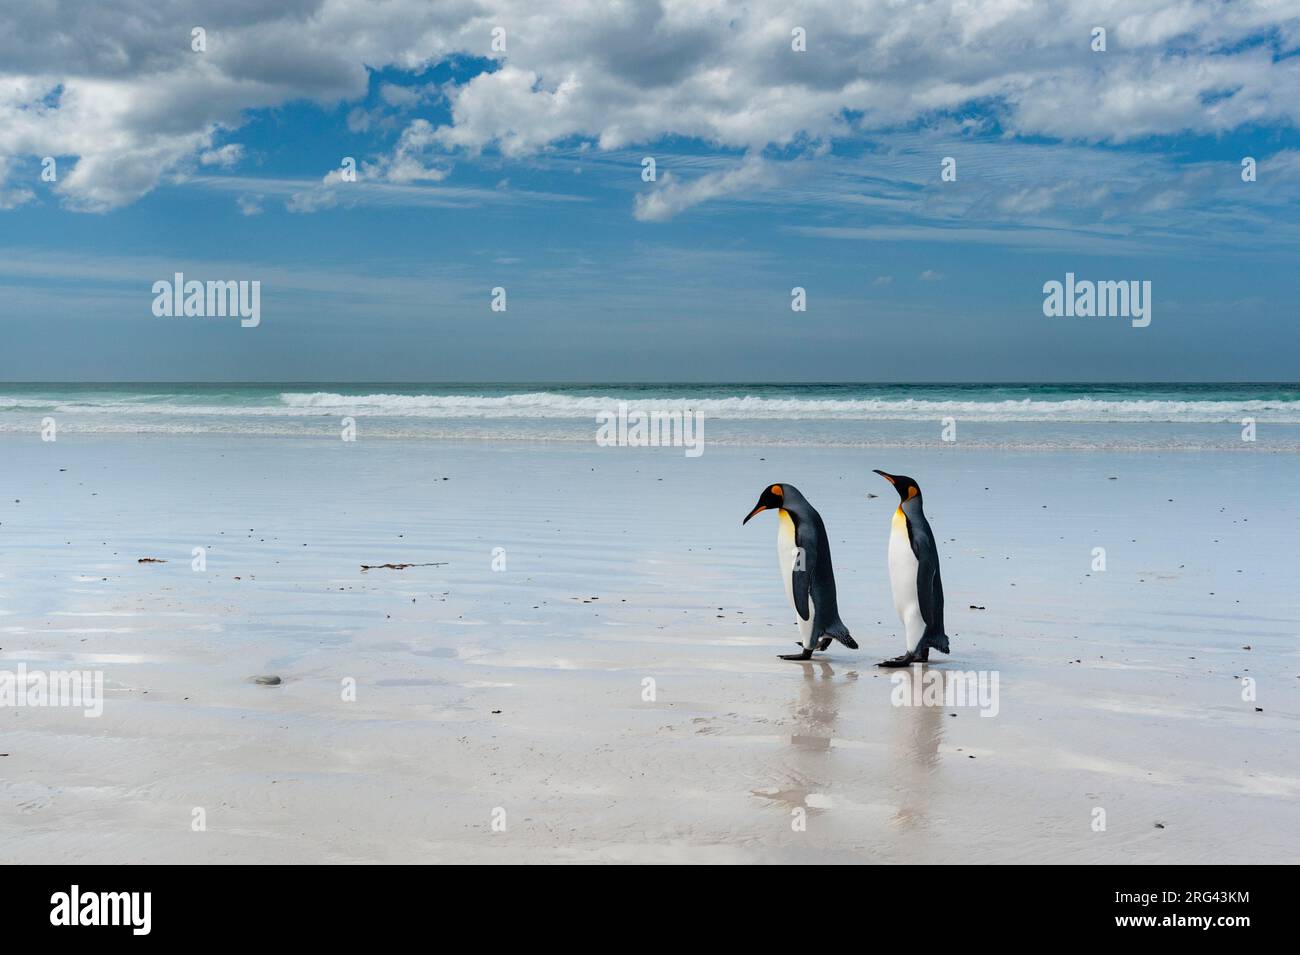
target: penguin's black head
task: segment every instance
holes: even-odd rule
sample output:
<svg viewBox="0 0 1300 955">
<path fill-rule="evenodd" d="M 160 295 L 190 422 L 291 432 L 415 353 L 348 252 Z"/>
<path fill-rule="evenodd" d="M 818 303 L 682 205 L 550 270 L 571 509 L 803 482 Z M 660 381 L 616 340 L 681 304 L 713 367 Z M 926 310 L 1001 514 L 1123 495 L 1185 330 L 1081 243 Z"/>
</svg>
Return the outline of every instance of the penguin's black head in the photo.
<svg viewBox="0 0 1300 955">
<path fill-rule="evenodd" d="M 892 484 L 898 492 L 902 501 L 906 501 L 914 497 L 919 497 L 921 492 L 919 486 L 912 478 L 900 475 L 892 475 L 878 469 L 874 471 Z"/>
<path fill-rule="evenodd" d="M 780 509 L 784 507 L 786 494 L 785 489 L 780 483 L 767 486 L 761 494 L 755 507 L 742 521 L 742 525 L 746 523 L 757 514 L 768 509 Z"/>
</svg>

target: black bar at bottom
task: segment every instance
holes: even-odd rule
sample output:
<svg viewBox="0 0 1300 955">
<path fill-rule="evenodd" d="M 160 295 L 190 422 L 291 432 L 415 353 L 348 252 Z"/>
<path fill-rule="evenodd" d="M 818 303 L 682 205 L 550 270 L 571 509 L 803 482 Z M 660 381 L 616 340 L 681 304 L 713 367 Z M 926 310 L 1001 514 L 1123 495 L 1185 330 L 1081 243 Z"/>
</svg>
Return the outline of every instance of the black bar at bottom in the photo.
<svg viewBox="0 0 1300 955">
<path fill-rule="evenodd" d="M 541 887 L 535 870 L 516 875 L 497 868 L 458 873 L 418 867 L 83 867 L 6 867 L 0 905 L 7 941 L 34 936 L 145 945 L 151 941 L 243 942 L 271 938 L 375 941 L 377 925 L 387 934 L 409 930 L 427 935 L 443 919 L 448 943 L 469 926 L 507 927 L 556 939 L 573 938 L 580 926 L 626 927 L 632 938 L 646 931 L 667 945 L 666 928 L 704 922 L 710 932 L 725 929 L 736 939 L 776 923 L 831 917 L 882 934 L 936 930 L 995 930 L 1000 938 L 1042 940 L 1044 930 L 1068 938 L 1186 939 L 1193 935 L 1227 943 L 1261 929 L 1278 933 L 1291 924 L 1281 905 L 1294 874 L 1285 867 L 868 867 L 826 874 L 828 888 L 810 901 L 805 882 L 813 873 L 747 867 L 754 883 L 729 872 L 724 882 L 687 873 L 628 874 L 624 886 L 610 883 L 625 876 L 607 873 L 596 888 L 579 872 L 550 875 Z"/>
</svg>

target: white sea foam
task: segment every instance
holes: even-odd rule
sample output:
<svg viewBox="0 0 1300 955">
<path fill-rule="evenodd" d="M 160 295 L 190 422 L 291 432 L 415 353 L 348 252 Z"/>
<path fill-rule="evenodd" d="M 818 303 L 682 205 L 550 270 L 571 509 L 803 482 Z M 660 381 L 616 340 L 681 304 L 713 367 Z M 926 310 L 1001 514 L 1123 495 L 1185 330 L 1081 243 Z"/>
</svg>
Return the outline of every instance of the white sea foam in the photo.
<svg viewBox="0 0 1300 955">
<path fill-rule="evenodd" d="M 935 420 L 947 416 L 977 422 L 1104 422 L 1109 421 L 1215 423 L 1236 422 L 1247 416 L 1282 423 L 1300 423 L 1300 402 L 1255 400 L 1239 401 L 1067 399 L 1063 400 L 981 400 L 768 398 L 753 396 L 714 398 L 661 398 L 633 400 L 617 396 L 575 396 L 544 392 L 499 396 L 414 395 L 383 394 L 349 395 L 327 392 L 281 394 L 284 408 L 305 412 L 365 413 L 380 416 L 446 418 L 588 418 L 627 399 L 630 410 L 697 411 L 710 418 L 744 420 Z"/>
<path fill-rule="evenodd" d="M 595 394 L 559 389 L 506 394 L 487 386 L 481 394 L 465 387 L 401 394 L 378 390 L 363 394 L 234 386 L 142 391 L 108 388 L 64 391 L 54 387 L 0 396 L 0 433 L 36 434 L 46 416 L 54 416 L 61 434 L 226 434 L 319 436 L 335 434 L 343 417 L 354 417 L 366 436 L 537 441 L 592 441 L 596 416 L 627 402 L 630 411 L 699 413 L 711 422 L 711 442 L 722 444 L 895 445 L 921 440 L 946 417 L 959 421 L 962 446 L 1164 448 L 1245 446 L 1240 437 L 1242 419 L 1251 418 L 1274 429 L 1250 448 L 1272 451 L 1300 449 L 1300 400 L 1293 400 L 1294 389 L 1252 398 L 1250 391 L 1179 398 L 1176 390 L 1155 388 L 1128 396 L 1101 388 L 1091 395 L 1082 387 L 1062 394 L 1007 398 L 1007 387 L 931 389 L 914 398 L 904 389 L 818 394 L 816 386 L 762 395 L 722 389 L 679 387 L 611 389 Z"/>
</svg>

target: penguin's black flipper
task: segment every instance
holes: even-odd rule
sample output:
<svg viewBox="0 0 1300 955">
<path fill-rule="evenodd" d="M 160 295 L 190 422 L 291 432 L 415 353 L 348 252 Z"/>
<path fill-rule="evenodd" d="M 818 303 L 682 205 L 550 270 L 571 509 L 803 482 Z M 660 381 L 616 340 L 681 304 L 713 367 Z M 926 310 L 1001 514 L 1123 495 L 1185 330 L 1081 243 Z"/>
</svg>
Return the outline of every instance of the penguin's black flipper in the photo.
<svg viewBox="0 0 1300 955">
<path fill-rule="evenodd" d="M 791 592 L 795 609 L 801 620 L 807 621 L 810 617 L 809 599 L 811 576 L 808 567 L 808 550 L 799 547 L 795 555 L 795 560 L 791 575 Z"/>
<path fill-rule="evenodd" d="M 796 608 L 802 617 L 807 609 L 815 609 L 813 638 L 820 642 L 819 649 L 826 649 L 831 639 L 837 640 L 849 649 L 859 649 L 839 615 L 828 537 L 820 516 L 814 510 L 808 519 L 800 524 L 797 530 L 797 542 L 804 559 L 805 570 L 800 571 L 797 564 L 793 577 L 793 591 Z"/>
<path fill-rule="evenodd" d="M 910 545 L 918 563 L 917 578 L 917 593 L 920 612 L 926 626 L 917 651 L 929 646 L 946 654 L 950 652 L 944 625 L 944 598 L 939 566 L 939 556 L 930 526 L 923 513 L 918 510 L 908 514 L 908 508 L 904 508 Z"/>
</svg>

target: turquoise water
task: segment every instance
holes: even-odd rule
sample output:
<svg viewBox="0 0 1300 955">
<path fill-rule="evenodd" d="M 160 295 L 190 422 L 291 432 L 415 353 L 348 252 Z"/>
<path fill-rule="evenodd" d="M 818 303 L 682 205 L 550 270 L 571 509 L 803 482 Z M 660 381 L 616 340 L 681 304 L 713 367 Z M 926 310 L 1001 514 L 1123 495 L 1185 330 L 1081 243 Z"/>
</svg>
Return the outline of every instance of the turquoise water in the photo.
<svg viewBox="0 0 1300 955">
<path fill-rule="evenodd" d="M 540 384 L 536 383 L 452 384 L 279 383 L 271 384 L 0 384 L 0 432 L 32 433 L 49 417 L 66 433 L 333 435 L 346 417 L 353 420 L 360 436 L 591 441 L 596 414 L 616 412 L 623 401 L 633 410 L 693 413 L 705 420 L 708 441 L 732 444 L 892 445 L 941 441 L 940 428 L 948 424 L 956 446 L 1180 448 L 1293 451 L 1300 449 L 1300 384 L 945 384 Z M 1254 421 L 1256 441 L 1243 441 L 1247 421 Z"/>
</svg>

